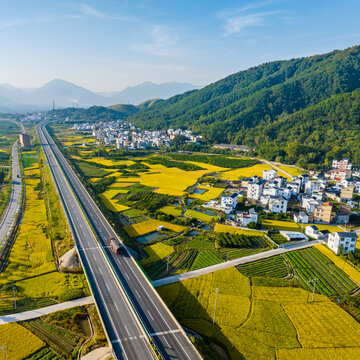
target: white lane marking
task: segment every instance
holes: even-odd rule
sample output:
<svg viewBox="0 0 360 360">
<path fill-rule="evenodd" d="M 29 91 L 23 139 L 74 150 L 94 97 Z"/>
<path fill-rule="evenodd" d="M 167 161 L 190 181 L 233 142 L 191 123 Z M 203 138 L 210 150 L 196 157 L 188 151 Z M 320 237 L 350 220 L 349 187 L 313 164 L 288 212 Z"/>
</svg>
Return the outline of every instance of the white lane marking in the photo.
<svg viewBox="0 0 360 360">
<path fill-rule="evenodd" d="M 114 303 L 117 310 L 118 312 L 119 310 L 119 309 L 117 305 L 117 303 Z"/>
<path fill-rule="evenodd" d="M 124 327 L 129 337 L 130 337 L 130 334 L 128 330 L 126 325 L 124 325 Z"/>
<path fill-rule="evenodd" d="M 149 310 L 147 310 L 147 312 L 153 321 L 154 321 L 154 319 Z"/>
<path fill-rule="evenodd" d="M 174 329 L 176 330 L 166 331 L 154 333 L 149 334 L 152 336 L 160 336 L 164 335 L 171 334 L 179 332 L 181 332 L 181 330 L 179 329 Z"/>
<path fill-rule="evenodd" d="M 139 298 L 141 298 L 141 297 L 138 291 L 136 289 L 135 291 L 136 293 Z"/>
<path fill-rule="evenodd" d="M 126 272 L 125 275 L 126 276 L 129 281 L 130 279 L 130 278 L 128 274 Z"/>
<path fill-rule="evenodd" d="M 103 275 L 103 273 L 101 269 L 102 268 L 99 268 L 99 272 Z"/>
<path fill-rule="evenodd" d="M 166 338 L 167 337 L 163 337 L 163 339 L 167 346 L 170 347 L 170 346 Z"/>
</svg>

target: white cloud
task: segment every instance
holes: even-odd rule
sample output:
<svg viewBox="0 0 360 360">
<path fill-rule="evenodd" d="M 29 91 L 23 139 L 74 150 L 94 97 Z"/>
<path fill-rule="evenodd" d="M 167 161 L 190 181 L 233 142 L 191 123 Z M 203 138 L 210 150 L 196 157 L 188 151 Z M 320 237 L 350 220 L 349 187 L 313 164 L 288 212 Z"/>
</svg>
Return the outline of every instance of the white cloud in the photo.
<svg viewBox="0 0 360 360">
<path fill-rule="evenodd" d="M 225 31 L 223 35 L 231 35 L 243 32 L 246 29 L 252 27 L 265 26 L 265 19 L 270 16 L 275 15 L 280 13 L 284 13 L 284 11 L 280 10 L 257 12 L 253 12 L 253 10 L 261 8 L 266 7 L 278 1 L 274 0 L 269 0 L 265 1 L 256 3 L 252 3 L 245 5 L 240 8 L 228 10 L 225 10 L 217 14 L 217 16 L 225 21 L 224 28 Z"/>
<path fill-rule="evenodd" d="M 94 8 L 90 6 L 85 4 L 81 4 L 81 11 L 86 15 L 91 15 L 100 18 L 107 18 L 107 15 L 99 11 L 94 9 Z"/>
</svg>

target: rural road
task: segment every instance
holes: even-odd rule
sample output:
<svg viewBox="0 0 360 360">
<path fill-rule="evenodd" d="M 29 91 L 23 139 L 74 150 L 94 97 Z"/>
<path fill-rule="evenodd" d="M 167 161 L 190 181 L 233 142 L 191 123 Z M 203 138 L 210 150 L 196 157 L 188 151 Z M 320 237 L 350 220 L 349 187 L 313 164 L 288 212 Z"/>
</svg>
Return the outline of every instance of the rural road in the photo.
<svg viewBox="0 0 360 360">
<path fill-rule="evenodd" d="M 296 243 L 283 246 L 275 249 L 252 255 L 232 260 L 200 269 L 177 275 L 172 276 L 154 281 L 153 280 L 153 285 L 157 287 L 170 284 L 188 279 L 194 278 L 203 275 L 211 273 L 215 271 L 251 262 L 271 257 L 277 255 L 296 250 L 300 250 L 324 243 L 320 240 L 303 243 Z"/>
<path fill-rule="evenodd" d="M 21 182 L 18 153 L 18 141 L 15 141 L 12 147 L 12 188 L 9 200 L 8 206 L 6 207 L 4 215 L 0 224 L 0 247 L 3 245 L 8 233 L 10 230 L 13 224 L 20 205 L 21 195 Z"/>
<path fill-rule="evenodd" d="M 30 320 L 30 319 L 37 318 L 41 316 L 55 312 L 64 310 L 78 306 L 88 305 L 89 304 L 93 304 L 94 300 L 92 296 L 82 298 L 62 303 L 53 305 L 39 309 L 24 312 L 16 313 L 8 315 L 0 316 L 0 325 L 2 325 L 14 322 Z"/>
</svg>

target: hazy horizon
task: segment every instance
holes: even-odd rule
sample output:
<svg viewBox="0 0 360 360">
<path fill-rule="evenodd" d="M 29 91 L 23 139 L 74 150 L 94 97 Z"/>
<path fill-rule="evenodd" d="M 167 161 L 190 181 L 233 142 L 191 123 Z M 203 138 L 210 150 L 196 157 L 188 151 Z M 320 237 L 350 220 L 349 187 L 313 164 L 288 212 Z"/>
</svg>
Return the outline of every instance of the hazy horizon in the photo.
<svg viewBox="0 0 360 360">
<path fill-rule="evenodd" d="M 136 0 L 131 2 L 106 0 L 81 2 L 64 0 L 47 2 L 39 0 L 11 2 L 0 0 L 0 37 L 2 45 L 2 57 L 0 63 L 0 82 L 20 88 L 37 88 L 54 79 L 62 79 L 98 93 L 117 91 L 149 81 L 157 84 L 171 81 L 186 82 L 196 85 L 205 85 L 238 71 L 269 61 L 286 59 L 328 52 L 334 49 L 343 49 L 359 43 L 360 26 L 357 18 L 360 8 L 360 3 L 353 0 L 345 2 L 319 0 L 315 3 L 308 0 L 297 3 L 282 0 L 248 1 L 225 0 L 221 2 L 210 2 L 202 0 L 195 2 L 187 0 L 177 3 L 164 1 Z"/>
</svg>

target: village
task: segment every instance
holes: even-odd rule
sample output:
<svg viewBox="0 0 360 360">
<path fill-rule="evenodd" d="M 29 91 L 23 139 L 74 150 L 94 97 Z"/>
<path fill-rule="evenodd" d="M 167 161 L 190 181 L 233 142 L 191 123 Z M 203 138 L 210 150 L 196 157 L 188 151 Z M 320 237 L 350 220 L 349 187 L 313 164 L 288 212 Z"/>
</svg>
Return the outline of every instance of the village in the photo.
<svg viewBox="0 0 360 360">
<path fill-rule="evenodd" d="M 350 221 L 352 210 L 355 206 L 355 198 L 360 198 L 360 171 L 353 169 L 349 159 L 333 160 L 331 171 L 324 173 L 305 174 L 292 177 L 290 182 L 284 176 L 279 176 L 276 169 L 264 170 L 262 178 L 258 176 L 254 176 L 231 182 L 231 187 L 221 197 L 211 200 L 201 205 L 205 208 L 222 211 L 226 214 L 226 223 L 232 226 L 243 228 L 258 228 L 259 214 L 259 208 L 263 210 L 268 218 L 280 219 L 282 215 L 287 219 L 291 218 L 302 227 L 303 232 L 283 230 L 279 233 L 289 241 L 307 241 L 311 239 L 324 240 L 335 253 L 355 251 L 357 233 L 345 231 Z M 332 224 L 341 225 L 344 231 L 331 233 L 327 230 L 319 230 L 316 224 Z M 237 211 L 238 200 L 245 197 L 247 205 L 254 205 L 247 211 Z"/>
<path fill-rule="evenodd" d="M 173 129 L 169 129 L 165 131 L 142 131 L 136 128 L 133 123 L 122 121 L 113 121 L 104 123 L 101 122 L 92 124 L 88 123 L 84 123 L 74 124 L 73 130 L 77 131 L 92 132 L 92 136 L 95 137 L 98 142 L 105 145 L 116 145 L 117 149 L 121 150 L 122 149 L 132 150 L 139 149 L 154 149 L 164 147 L 169 148 L 171 145 L 171 141 L 177 136 L 183 136 L 186 142 L 198 142 L 203 137 L 200 135 L 193 135 L 191 130 Z"/>
</svg>

